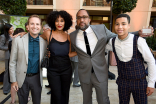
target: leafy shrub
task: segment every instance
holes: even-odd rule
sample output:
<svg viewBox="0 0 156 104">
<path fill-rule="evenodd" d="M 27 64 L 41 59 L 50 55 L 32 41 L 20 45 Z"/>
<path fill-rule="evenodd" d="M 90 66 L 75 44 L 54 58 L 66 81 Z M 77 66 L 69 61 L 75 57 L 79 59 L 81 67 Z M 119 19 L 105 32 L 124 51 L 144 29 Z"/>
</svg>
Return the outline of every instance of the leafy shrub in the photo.
<svg viewBox="0 0 156 104">
<path fill-rule="evenodd" d="M 6 14 L 15 15 L 24 15 L 26 11 L 26 7 L 27 3 L 26 0 L 0 0 L 0 10 L 4 10 L 2 11 Z"/>
<path fill-rule="evenodd" d="M 133 10 L 136 6 L 137 0 L 113 0 L 113 13 L 118 14 L 122 13 L 131 12 L 131 10 Z"/>
<path fill-rule="evenodd" d="M 150 36 L 152 37 L 148 37 L 147 36 L 146 41 L 148 45 L 152 50 L 156 50 L 156 38 L 153 37 L 155 36 Z"/>
</svg>

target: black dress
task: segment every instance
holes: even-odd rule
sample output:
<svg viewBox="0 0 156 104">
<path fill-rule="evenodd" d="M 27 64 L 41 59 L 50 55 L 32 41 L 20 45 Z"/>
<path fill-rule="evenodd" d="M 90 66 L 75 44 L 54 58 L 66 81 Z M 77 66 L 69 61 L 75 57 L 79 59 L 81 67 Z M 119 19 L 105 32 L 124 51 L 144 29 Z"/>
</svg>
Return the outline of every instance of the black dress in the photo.
<svg viewBox="0 0 156 104">
<path fill-rule="evenodd" d="M 68 104 L 69 98 L 70 83 L 71 81 L 72 71 L 70 59 L 68 55 L 69 53 L 69 43 L 68 39 L 64 42 L 60 42 L 52 38 L 49 44 L 49 48 L 51 55 L 49 64 L 50 64 L 47 71 L 47 76 L 48 80 L 51 90 L 51 104 Z"/>
</svg>

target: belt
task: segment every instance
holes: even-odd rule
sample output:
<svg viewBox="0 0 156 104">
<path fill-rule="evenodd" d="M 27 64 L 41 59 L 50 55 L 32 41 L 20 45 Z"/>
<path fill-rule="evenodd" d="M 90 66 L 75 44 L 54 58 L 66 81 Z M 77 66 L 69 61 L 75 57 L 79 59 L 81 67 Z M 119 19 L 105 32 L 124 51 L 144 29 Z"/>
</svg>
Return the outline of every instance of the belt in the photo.
<svg viewBox="0 0 156 104">
<path fill-rule="evenodd" d="M 136 80 L 136 81 L 139 80 L 147 78 L 146 77 L 145 75 L 144 77 L 140 79 L 130 79 L 135 81 Z"/>
<path fill-rule="evenodd" d="M 30 73 L 25 75 L 28 77 L 30 77 L 35 75 L 39 73 Z"/>
<path fill-rule="evenodd" d="M 145 75 L 143 78 L 137 79 L 125 79 L 123 80 L 134 81 L 138 81 L 142 79 L 145 79 L 146 77 Z M 120 79 L 122 79 L 121 77 Z"/>
</svg>

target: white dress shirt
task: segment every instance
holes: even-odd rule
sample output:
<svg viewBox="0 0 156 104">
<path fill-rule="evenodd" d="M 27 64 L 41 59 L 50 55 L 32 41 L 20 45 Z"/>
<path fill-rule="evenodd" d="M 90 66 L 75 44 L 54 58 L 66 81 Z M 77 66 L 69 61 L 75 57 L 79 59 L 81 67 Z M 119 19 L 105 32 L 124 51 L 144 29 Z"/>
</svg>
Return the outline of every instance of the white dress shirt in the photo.
<svg viewBox="0 0 156 104">
<path fill-rule="evenodd" d="M 155 60 L 146 42 L 146 40 L 140 37 L 139 36 L 137 43 L 138 49 L 140 53 L 141 53 L 144 60 L 145 61 L 147 62 L 148 68 L 148 87 L 150 87 L 154 88 L 154 86 L 156 79 L 156 69 Z M 116 36 L 115 43 L 115 50 L 118 57 L 120 61 L 127 62 L 131 60 L 133 53 L 133 39 L 134 35 L 129 33 L 127 37 L 123 40 L 120 40 L 117 35 L 117 38 Z M 109 42 L 106 47 L 107 50 L 113 51 L 112 44 L 112 39 L 110 39 Z"/>
<path fill-rule="evenodd" d="M 91 28 L 90 26 L 85 30 L 88 40 L 91 52 L 91 54 L 92 54 L 94 50 L 98 40 L 95 34 Z M 83 51 L 87 53 L 85 42 L 84 38 L 84 34 L 82 33 L 85 31 L 80 30 L 79 29 L 76 39 L 76 46 L 83 50 Z"/>
</svg>

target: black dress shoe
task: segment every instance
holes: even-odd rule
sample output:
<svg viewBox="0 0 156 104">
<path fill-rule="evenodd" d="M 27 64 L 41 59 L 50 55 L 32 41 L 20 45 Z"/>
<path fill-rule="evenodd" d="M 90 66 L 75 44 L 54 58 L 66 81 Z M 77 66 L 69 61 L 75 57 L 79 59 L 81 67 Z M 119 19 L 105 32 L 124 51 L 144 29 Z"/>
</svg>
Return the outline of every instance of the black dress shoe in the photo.
<svg viewBox="0 0 156 104">
<path fill-rule="evenodd" d="M 50 88 L 50 85 L 45 85 L 46 88 Z"/>
<path fill-rule="evenodd" d="M 7 95 L 9 93 L 4 93 L 2 94 Z"/>
<path fill-rule="evenodd" d="M 80 87 L 82 85 L 78 84 L 74 84 L 73 87 Z"/>
<path fill-rule="evenodd" d="M 48 92 L 47 93 L 48 95 L 51 94 L 51 90 Z"/>
</svg>

